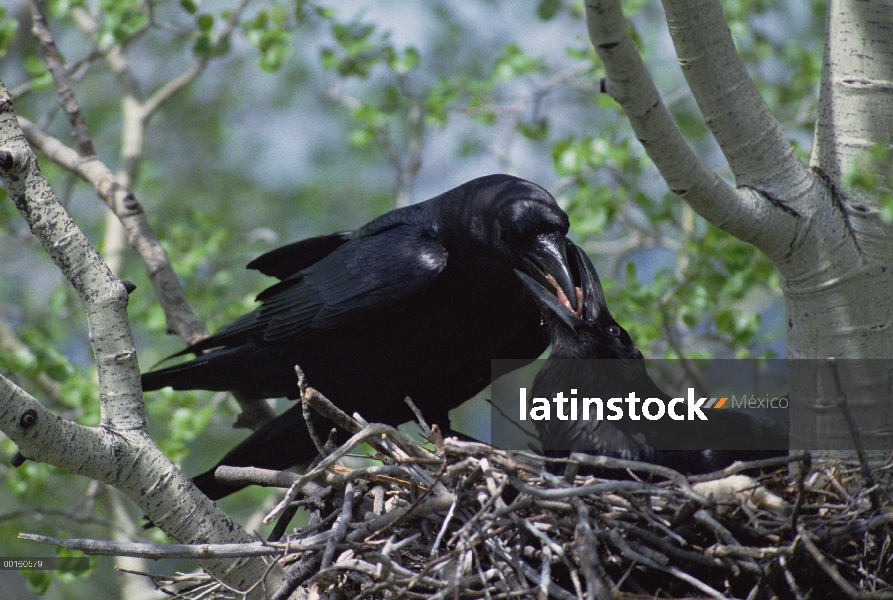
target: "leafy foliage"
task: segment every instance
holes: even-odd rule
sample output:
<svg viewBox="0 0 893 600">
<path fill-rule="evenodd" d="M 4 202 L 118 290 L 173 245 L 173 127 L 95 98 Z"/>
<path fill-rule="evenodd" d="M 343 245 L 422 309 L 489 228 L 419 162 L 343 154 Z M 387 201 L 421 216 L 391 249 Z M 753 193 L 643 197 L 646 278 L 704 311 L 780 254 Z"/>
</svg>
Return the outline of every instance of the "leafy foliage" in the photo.
<svg viewBox="0 0 893 600">
<path fill-rule="evenodd" d="M 759 252 L 708 225 L 666 189 L 613 100 L 596 92 L 603 71 L 585 35 L 581 0 L 533 0 L 523 3 L 434 1 L 400 5 L 405 14 L 421 18 L 416 31 L 374 3 L 332 5 L 302 0 L 256 2 L 237 14 L 237 2 L 102 0 L 95 6 L 75 0 L 50 2 L 50 24 L 70 65 L 83 64 L 75 89 L 102 159 L 118 168 L 121 91 L 101 55 L 115 44 L 124 49 L 143 91 L 150 93 L 202 60 L 207 72 L 176 96 L 150 123 L 136 191 L 184 283 L 191 304 L 212 330 L 255 306 L 252 297 L 270 281 L 242 269 L 250 258 L 280 242 L 359 225 L 393 206 L 394 196 L 422 197 L 412 190 L 439 191 L 499 168 L 536 181 L 552 191 L 571 217 L 571 236 L 596 258 L 612 312 L 649 356 L 754 356 L 782 350 L 765 325 L 780 313 L 778 276 Z M 0 192 L 0 317 L 8 324 L 24 348 L 0 347 L 0 370 L 65 416 L 91 425 L 99 421 L 95 378 L 80 303 L 33 241 L 4 193 Z M 722 3 L 737 45 L 759 89 L 802 157 L 808 156 L 821 64 L 822 3 L 739 1 Z M 191 474 L 207 467 L 240 435 L 230 430 L 235 403 L 208 393 L 160 393 L 146 399 L 152 434 L 167 454 Z M 668 48 L 661 11 L 654 1 L 624 2 L 632 31 L 678 123 L 697 151 L 728 176 Z M 51 76 L 25 25 L 0 6 L 0 50 L 6 84 L 27 90 L 15 101 L 18 112 L 38 122 L 46 117 L 53 134 L 69 141 L 66 121 L 56 110 Z M 45 505 L 65 510 L 96 494 L 83 479 L 29 462 L 19 469 L 3 466 L 2 506 Z M 138 284 L 128 307 L 144 369 L 183 346 L 165 335 L 166 324 L 142 265 L 127 253 L 119 275 Z M 106 252 L 106 213 L 91 191 L 41 157 L 41 164 L 78 225 Z M 890 189 L 889 157 L 874 149 L 844 182 L 856 190 Z M 5 553 L 16 531 L 31 529 L 19 516 L 0 523 L 0 549 Z M 75 12 L 95 9 L 96 32 L 85 35 L 75 23 Z M 46 533 L 72 532 L 85 526 L 70 518 L 46 522 Z M 56 597 L 83 597 L 39 577 L 34 587 Z M 226 506 L 246 516 L 256 507 L 258 495 L 246 495 Z M 880 207 L 885 220 L 893 222 L 893 198 Z M 16 449 L 4 438 L 0 447 L 10 457 Z M 233 38 L 220 39 L 232 19 Z"/>
</svg>

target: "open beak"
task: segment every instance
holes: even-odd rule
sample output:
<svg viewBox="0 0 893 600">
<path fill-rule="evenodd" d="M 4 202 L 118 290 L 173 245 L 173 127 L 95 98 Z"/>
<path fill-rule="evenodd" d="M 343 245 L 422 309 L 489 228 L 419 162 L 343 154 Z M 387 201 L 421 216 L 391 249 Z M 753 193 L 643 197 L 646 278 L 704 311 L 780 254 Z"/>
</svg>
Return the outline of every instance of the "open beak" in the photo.
<svg viewBox="0 0 893 600">
<path fill-rule="evenodd" d="M 584 322 L 595 322 L 603 313 L 609 315 L 599 278 L 590 260 L 583 250 L 573 243 L 567 243 L 570 267 L 567 273 L 570 283 L 574 290 L 573 296 L 568 296 L 557 279 L 549 275 L 539 278 L 533 277 L 519 270 L 515 270 L 516 274 L 530 291 L 537 302 L 558 317 L 572 329 Z M 579 282 L 575 284 L 572 273 L 578 273 Z M 573 304 L 569 298 L 574 298 Z"/>
<path fill-rule="evenodd" d="M 579 316 L 560 301 L 556 295 L 550 291 L 552 288 L 547 289 L 538 281 L 521 271 L 516 269 L 516 274 L 530 291 L 538 304 L 558 317 L 569 327 L 573 329 L 576 325 L 580 324 L 581 320 Z"/>
<path fill-rule="evenodd" d="M 577 267 L 580 274 L 580 304 L 576 313 L 588 322 L 594 322 L 604 313 L 609 315 L 599 277 L 590 259 L 579 246 L 571 244 L 572 259 Z"/>
<path fill-rule="evenodd" d="M 567 302 L 572 313 L 579 313 L 579 299 L 571 270 L 568 261 L 566 246 L 568 242 L 562 233 L 554 232 L 537 236 L 533 245 L 525 254 L 522 260 L 524 271 L 515 271 L 521 275 L 526 275 L 520 279 L 530 286 L 526 279 L 532 279 L 546 290 L 555 290 L 556 294 L 555 300 L 563 307 L 562 302 Z M 563 299 L 558 297 L 563 294 Z"/>
</svg>

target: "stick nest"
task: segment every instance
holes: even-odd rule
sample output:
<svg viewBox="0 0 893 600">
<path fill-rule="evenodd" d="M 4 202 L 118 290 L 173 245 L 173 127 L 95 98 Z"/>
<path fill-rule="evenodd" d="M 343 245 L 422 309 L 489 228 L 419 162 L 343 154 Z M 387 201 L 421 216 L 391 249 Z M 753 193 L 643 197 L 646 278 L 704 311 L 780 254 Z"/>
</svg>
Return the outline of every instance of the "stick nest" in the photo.
<svg viewBox="0 0 893 600">
<path fill-rule="evenodd" d="M 357 598 L 590 598 L 599 600 L 627 598 L 893 598 L 891 555 L 890 460 L 868 472 L 866 462 L 850 464 L 839 459 L 810 459 L 810 455 L 737 464 L 715 474 L 688 478 L 660 466 L 576 454 L 564 460 L 548 460 L 530 453 L 501 451 L 479 443 L 436 439 L 433 452 L 386 425 L 367 425 L 342 446 L 296 481 L 278 512 L 281 531 L 297 507 L 310 511 L 310 523 L 283 537 L 293 545 L 278 558 L 292 581 L 271 593 L 272 597 Z M 373 440 L 378 464 L 352 469 L 327 464 L 351 451 L 364 440 Z M 227 597 L 232 594 L 208 581 L 192 589 L 193 598 Z"/>
</svg>

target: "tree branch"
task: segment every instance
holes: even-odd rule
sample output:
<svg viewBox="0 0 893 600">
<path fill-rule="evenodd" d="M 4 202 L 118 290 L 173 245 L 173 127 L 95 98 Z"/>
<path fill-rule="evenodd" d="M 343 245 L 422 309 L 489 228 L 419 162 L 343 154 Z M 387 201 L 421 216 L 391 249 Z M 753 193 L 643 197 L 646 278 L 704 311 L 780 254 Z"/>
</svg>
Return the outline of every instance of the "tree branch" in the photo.
<svg viewBox="0 0 893 600">
<path fill-rule="evenodd" d="M 630 121 L 637 136 L 672 191 L 687 201 L 697 213 L 716 226 L 757 247 L 772 258 L 781 257 L 788 250 L 793 233 L 795 216 L 766 201 L 765 197 L 751 189 L 733 189 L 698 159 L 685 140 L 662 101 L 627 29 L 619 0 L 586 0 L 587 24 L 591 41 L 606 69 L 607 77 L 601 88 L 620 104 Z"/>
<path fill-rule="evenodd" d="M 57 466 L 70 472 L 90 476 L 96 473 L 110 471 L 113 467 L 111 441 L 98 430 L 65 420 L 51 412 L 33 397 L 0 374 L 0 428 L 19 448 L 21 453 L 31 459 Z M 46 440 L 57 440 L 55 444 L 47 444 Z"/>
<path fill-rule="evenodd" d="M 130 68 L 129 63 L 124 55 L 122 44 L 118 43 L 111 46 L 101 53 L 103 57 L 114 75 L 118 84 L 126 95 L 142 99 L 143 95 L 138 80 Z M 98 27 L 96 21 L 84 7 L 76 6 L 71 9 L 71 16 L 78 27 L 96 43 L 96 34 Z"/>
<path fill-rule="evenodd" d="M 131 244 L 146 265 L 148 273 L 165 314 L 169 332 L 178 334 L 186 343 L 191 344 L 207 336 L 208 332 L 204 324 L 194 313 L 185 298 L 185 294 L 165 252 L 132 194 L 125 193 L 135 187 L 144 153 L 145 131 L 149 118 L 179 91 L 192 82 L 215 56 L 215 51 L 227 43 L 249 1 L 240 0 L 213 42 L 207 56 L 160 88 L 146 99 L 120 43 L 110 47 L 103 54 L 122 91 L 121 170 L 113 177 L 119 193 L 129 204 L 119 211 L 121 204 L 100 194 L 113 211 L 116 218 L 107 218 L 105 242 L 106 259 L 113 272 L 119 272 L 124 250 L 122 225 Z M 247 399 L 238 394 L 234 396 L 243 411 L 238 423 L 254 429 L 273 418 L 274 414 L 266 402 Z M 84 8 L 74 8 L 72 14 L 79 28 L 95 42 L 98 29 L 96 19 Z M 102 166 L 110 178 L 111 172 Z M 36 140 L 28 138 L 35 146 Z"/>
<path fill-rule="evenodd" d="M 139 557 L 155 560 L 181 558 L 203 559 L 210 558 L 230 558 L 272 556 L 280 555 L 288 551 L 303 550 L 307 547 L 299 543 L 281 543 L 256 541 L 227 544 L 157 544 L 137 542 L 119 542 L 107 540 L 60 538 L 21 532 L 19 539 L 57 546 L 80 551 L 90 555 L 119 556 Z"/>
<path fill-rule="evenodd" d="M 84 158 L 59 140 L 44 132 L 33 123 L 22 117 L 18 117 L 23 132 L 30 143 L 59 165 L 78 175 L 94 187 L 99 195 L 112 209 L 127 229 L 130 242 L 146 265 L 148 274 L 165 312 L 169 330 L 176 333 L 189 344 L 208 335 L 204 323 L 191 311 L 178 279 L 171 266 L 166 253 L 151 228 L 141 206 L 134 196 L 119 184 L 109 169 L 96 157 Z"/>
<path fill-rule="evenodd" d="M 53 76 L 54 82 L 63 107 L 69 119 L 77 147 L 77 152 L 82 156 L 91 156 L 96 154 L 78 103 L 74 95 L 74 90 L 63 60 L 48 29 L 44 12 L 44 0 L 33 0 L 30 2 L 33 21 L 33 27 L 32 32 L 40 43 L 49 69 Z"/>
<path fill-rule="evenodd" d="M 92 345 L 96 353 L 100 390 L 103 397 L 102 414 L 103 421 L 121 430 L 145 427 L 139 381 L 139 369 L 126 315 L 127 293 L 124 285 L 113 277 L 96 252 L 61 207 L 39 170 L 35 158 L 26 144 L 12 109 L 12 102 L 4 86 L 0 91 L 0 147 L 2 151 L 0 162 L 5 186 L 15 204 L 47 251 L 72 284 L 86 307 Z"/>
<path fill-rule="evenodd" d="M 796 198 L 800 196 L 797 191 L 809 188 L 814 180 L 795 154 L 793 148 L 752 82 L 736 49 L 719 0 L 663 0 L 668 25 L 683 72 L 707 124 L 729 163 L 738 185 L 752 187 L 780 198 Z"/>
<path fill-rule="evenodd" d="M 179 91 L 188 85 L 203 71 L 214 56 L 214 51 L 227 42 L 232 32 L 238 24 L 242 13 L 250 0 L 240 0 L 239 4 L 233 9 L 227 22 L 215 38 L 211 49 L 206 56 L 179 76 L 173 79 L 153 93 L 142 107 L 143 119 L 147 119 L 163 104 Z"/>
<path fill-rule="evenodd" d="M 161 528 L 178 541 L 240 542 L 253 540 L 244 530 L 211 502 L 163 455 L 148 436 L 140 383 L 139 368 L 127 317 L 128 287 L 114 277 L 59 203 L 44 178 L 18 124 L 7 89 L 0 82 L 0 177 L 9 195 L 39 240 L 79 295 L 86 309 L 90 340 L 98 368 L 101 423 L 98 427 L 90 428 L 60 419 L 7 379 L 0 377 L 0 428 L 18 444 L 25 456 L 110 484 L 124 492 Z M 202 566 L 210 573 L 232 585 L 244 589 L 261 580 L 268 568 L 260 559 L 237 561 L 206 560 Z M 271 584 L 278 586 L 284 572 L 274 569 Z M 263 590 L 258 588 L 252 597 L 259 597 Z"/>
</svg>

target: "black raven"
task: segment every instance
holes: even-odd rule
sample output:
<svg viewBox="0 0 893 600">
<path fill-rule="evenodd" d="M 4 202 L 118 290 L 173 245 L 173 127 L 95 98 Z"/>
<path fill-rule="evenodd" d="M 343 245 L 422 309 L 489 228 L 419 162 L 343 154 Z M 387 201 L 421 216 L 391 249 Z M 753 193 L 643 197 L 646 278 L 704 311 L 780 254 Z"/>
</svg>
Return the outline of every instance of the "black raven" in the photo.
<svg viewBox="0 0 893 600">
<path fill-rule="evenodd" d="M 660 390 L 647 373 L 643 356 L 629 335 L 610 315 L 598 276 L 588 256 L 577 245 L 569 244 L 568 256 L 575 279 L 580 283 L 572 297 L 551 282 L 546 285 L 522 272 L 517 272 L 543 308 L 552 343 L 551 355 L 533 381 L 531 398 L 553 399 L 558 392 L 567 393 L 572 386 L 588 397 L 625 398 L 633 391 L 639 399 L 656 398 L 668 404 L 670 398 Z M 620 420 L 561 420 L 556 418 L 534 421 L 543 448 L 550 456 L 561 456 L 576 451 L 661 464 L 686 474 L 706 473 L 726 467 L 736 460 L 753 460 L 785 455 L 788 437 L 786 424 L 753 416 L 739 410 L 709 410 L 709 422 L 668 419 L 651 420 L 641 417 L 634 421 L 627 416 Z M 756 445 L 764 449 L 741 450 Z"/>
<path fill-rule="evenodd" d="M 426 201 L 386 213 L 358 229 L 299 241 L 264 254 L 247 266 L 282 280 L 258 295 L 259 307 L 177 354 L 197 354 L 194 359 L 178 365 L 142 374 L 143 389 L 200 389 L 235 392 L 249 398 L 294 397 L 299 395 L 294 367 L 300 365 L 308 381 L 348 414 L 357 411 L 368 420 L 396 425 L 414 419 L 404 400 L 409 395 L 430 422 L 449 427 L 448 412 L 490 384 L 492 358 L 536 359 L 550 343 L 537 305 L 513 271 L 519 270 L 548 286 L 555 282 L 565 293 L 573 294 L 574 285 L 566 257 L 568 218 L 547 190 L 507 174 L 478 178 Z M 223 458 L 220 464 L 282 469 L 307 461 L 316 454 L 299 407 L 293 407 L 261 428 Z M 215 500 L 240 488 L 215 483 L 212 470 L 195 479 L 201 489 Z"/>
</svg>

